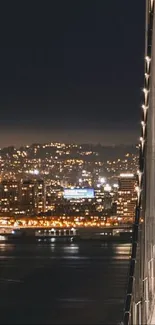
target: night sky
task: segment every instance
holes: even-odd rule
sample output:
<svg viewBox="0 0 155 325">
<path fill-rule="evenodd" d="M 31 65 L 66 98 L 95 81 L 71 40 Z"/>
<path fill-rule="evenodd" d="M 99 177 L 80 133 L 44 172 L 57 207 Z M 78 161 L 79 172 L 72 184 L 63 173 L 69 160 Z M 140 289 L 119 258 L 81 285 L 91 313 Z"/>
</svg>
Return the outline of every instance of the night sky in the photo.
<svg viewBox="0 0 155 325">
<path fill-rule="evenodd" d="M 5 1 L 1 4 L 0 25 L 1 34 L 0 49 L 0 146 L 13 144 L 17 145 L 25 143 L 51 141 L 99 142 L 105 144 L 128 143 L 136 142 L 139 135 L 141 114 L 140 109 L 142 101 L 144 50 L 144 30 L 145 8 L 144 0 L 128 1 L 124 0 L 112 1 L 99 0 L 93 1 L 81 0 L 63 1 Z"/>
</svg>

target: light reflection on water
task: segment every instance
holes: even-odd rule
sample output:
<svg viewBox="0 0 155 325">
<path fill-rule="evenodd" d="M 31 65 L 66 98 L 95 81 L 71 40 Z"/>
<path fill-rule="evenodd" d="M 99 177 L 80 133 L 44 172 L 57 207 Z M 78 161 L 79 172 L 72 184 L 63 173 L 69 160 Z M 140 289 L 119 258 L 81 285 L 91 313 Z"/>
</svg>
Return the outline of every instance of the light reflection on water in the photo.
<svg viewBox="0 0 155 325">
<path fill-rule="evenodd" d="M 59 260 L 70 260 L 68 259 L 77 260 L 85 260 L 87 261 L 91 259 L 94 260 L 105 260 L 110 258 L 111 261 L 114 260 L 130 260 L 131 244 L 116 244 L 110 245 L 107 243 L 103 243 L 96 245 L 101 252 L 104 252 L 99 255 L 94 255 L 93 252 L 95 245 L 89 252 L 88 256 L 80 252 L 80 245 L 73 243 L 68 244 L 68 243 L 59 244 L 55 243 L 47 244 L 40 243 L 36 244 L 16 245 L 5 243 L 1 243 L 0 246 L 0 259 L 8 260 L 13 259 L 20 259 L 24 260 L 28 259 L 30 260 L 37 259 L 44 260 L 48 259 Z M 111 253 L 110 257 L 106 255 L 109 254 L 109 249 L 111 249 Z M 30 254 L 25 254 L 28 250 Z M 6 255 L 2 254 L 2 252 L 6 252 Z M 31 256 L 31 250 L 31 248 L 33 253 Z M 43 252 L 47 252 L 44 256 Z M 12 254 L 13 251 L 17 254 Z M 37 253 L 41 252 L 41 254 Z"/>
<path fill-rule="evenodd" d="M 66 244 L 63 248 L 64 252 L 67 253 L 74 254 L 78 254 L 79 252 L 79 246 L 76 244 L 72 244 L 74 243 L 71 244 L 66 246 Z"/>
<path fill-rule="evenodd" d="M 125 244 L 121 245 L 117 245 L 115 248 L 115 251 L 117 255 L 122 255 L 120 256 L 124 255 L 128 255 L 128 257 L 131 253 L 131 244 Z"/>
<path fill-rule="evenodd" d="M 78 256 L 70 255 L 67 255 L 63 256 L 49 256 L 48 259 L 51 260 L 81 260 L 88 261 L 95 260 L 100 261 L 98 260 L 104 261 L 102 260 L 107 260 L 107 257 L 103 257 L 101 258 L 94 256 L 89 257 L 87 256 Z M 19 260 L 34 260 L 34 258 L 40 260 L 45 260 L 48 258 L 45 256 L 39 255 L 33 256 L 29 256 L 17 255 L 19 256 L 14 255 L 10 256 L 2 255 L 0 256 L 0 260 L 10 260 L 14 259 Z M 129 260 L 130 258 L 130 256 L 122 255 L 124 256 L 114 256 L 111 258 L 111 262 L 113 260 L 120 260 L 118 261 L 125 260 Z"/>
<path fill-rule="evenodd" d="M 6 252 L 4 251 L 8 252 L 14 250 L 14 245 L 6 243 L 0 243 L 0 252 Z"/>
<path fill-rule="evenodd" d="M 0 299 L 0 303 L 1 323 L 8 324 L 75 324 L 79 323 L 84 324 L 115 324 L 114 321 L 120 322 L 122 309 L 123 311 L 129 262 L 130 245 L 98 242 L 92 243 L 84 242 L 74 243 L 43 243 L 39 242 L 34 244 L 14 244 L 0 243 L 0 260 L 1 264 L 0 287 L 1 292 Z"/>
</svg>

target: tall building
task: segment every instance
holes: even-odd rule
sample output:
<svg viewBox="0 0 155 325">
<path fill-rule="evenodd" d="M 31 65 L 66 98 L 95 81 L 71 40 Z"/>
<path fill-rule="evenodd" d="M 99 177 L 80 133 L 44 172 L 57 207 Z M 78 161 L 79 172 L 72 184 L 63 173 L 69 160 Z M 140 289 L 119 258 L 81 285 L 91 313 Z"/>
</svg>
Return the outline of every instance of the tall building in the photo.
<svg viewBox="0 0 155 325">
<path fill-rule="evenodd" d="M 19 199 L 20 187 L 20 183 L 19 181 L 9 180 L 5 180 L 7 181 L 2 181 L 0 185 L 0 213 L 6 214 L 10 214 L 13 212 L 18 211 L 19 207 Z"/>
<path fill-rule="evenodd" d="M 117 216 L 120 217 L 127 217 L 131 218 L 134 217 L 135 213 L 135 209 L 137 197 L 136 186 L 136 178 L 133 174 L 127 173 L 123 173 L 125 174 L 120 174 L 120 176 L 118 180 L 119 189 L 118 190 L 117 209 Z"/>
<path fill-rule="evenodd" d="M 45 192 L 45 185 L 43 180 L 40 180 L 36 179 L 38 180 L 29 180 L 23 181 L 21 186 L 20 201 L 20 210 L 24 213 L 28 215 L 38 214 L 38 213 L 46 211 L 45 210 L 46 199 Z"/>
<path fill-rule="evenodd" d="M 43 180 L 37 180 L 35 183 L 35 205 L 36 213 L 45 212 L 46 210 L 46 188 L 45 184 Z"/>
</svg>

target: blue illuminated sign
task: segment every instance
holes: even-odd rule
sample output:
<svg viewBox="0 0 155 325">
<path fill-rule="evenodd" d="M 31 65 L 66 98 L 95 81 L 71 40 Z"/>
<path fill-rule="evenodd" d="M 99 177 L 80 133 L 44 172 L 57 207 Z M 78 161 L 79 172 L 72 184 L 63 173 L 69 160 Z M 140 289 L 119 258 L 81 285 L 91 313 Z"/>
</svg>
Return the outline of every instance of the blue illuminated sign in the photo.
<svg viewBox="0 0 155 325">
<path fill-rule="evenodd" d="M 64 191 L 63 195 L 65 199 L 83 199 L 94 198 L 94 189 L 92 188 L 82 188 L 84 189 L 78 188 L 70 189 L 66 188 L 68 189 L 64 189 Z"/>
</svg>

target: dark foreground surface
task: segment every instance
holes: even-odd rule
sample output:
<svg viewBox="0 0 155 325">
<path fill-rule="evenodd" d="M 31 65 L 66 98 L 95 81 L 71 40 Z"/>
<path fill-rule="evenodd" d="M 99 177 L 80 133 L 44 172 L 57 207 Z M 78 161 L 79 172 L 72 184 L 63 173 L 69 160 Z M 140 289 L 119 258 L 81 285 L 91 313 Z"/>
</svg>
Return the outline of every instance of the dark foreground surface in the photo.
<svg viewBox="0 0 155 325">
<path fill-rule="evenodd" d="M 22 244 L 18 245 L 10 244 L 0 244 L 0 324 L 118 324 L 121 319 L 123 310 L 129 262 L 130 244 L 115 243 L 88 242 L 82 243 Z"/>
</svg>

